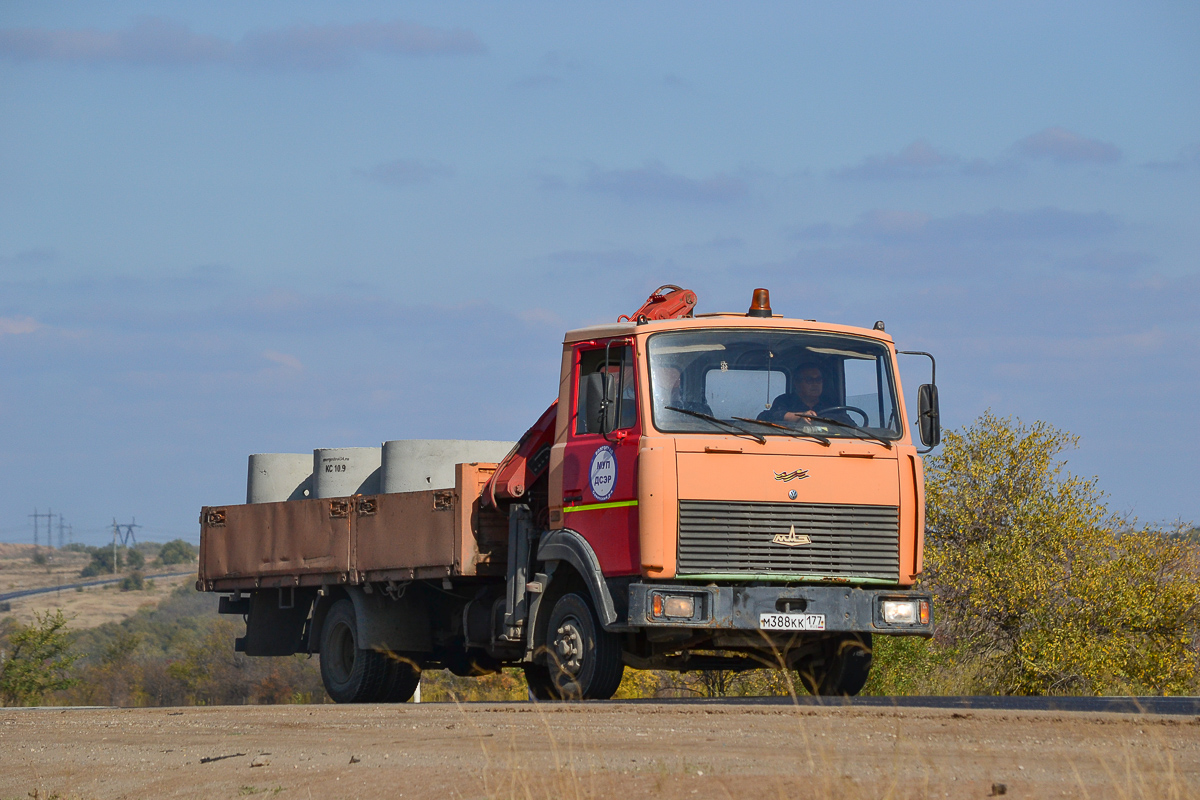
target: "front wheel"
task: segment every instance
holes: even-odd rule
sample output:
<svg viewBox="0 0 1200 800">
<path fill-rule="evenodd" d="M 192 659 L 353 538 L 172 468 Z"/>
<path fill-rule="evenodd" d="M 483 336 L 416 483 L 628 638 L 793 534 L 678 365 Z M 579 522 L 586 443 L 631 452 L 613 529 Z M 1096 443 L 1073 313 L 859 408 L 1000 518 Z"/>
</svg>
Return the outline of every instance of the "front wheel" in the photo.
<svg viewBox="0 0 1200 800">
<path fill-rule="evenodd" d="M 610 699 L 621 683 L 624 668 L 619 640 L 616 636 L 603 630 L 591 605 L 584 597 L 571 592 L 558 599 L 549 618 L 546 640 L 545 664 L 557 695 L 566 700 Z"/>
<path fill-rule="evenodd" d="M 870 633 L 858 634 L 849 634 L 833 638 L 826 643 L 821 653 L 799 665 L 798 671 L 801 682 L 810 694 L 817 696 L 854 696 L 860 692 L 868 679 L 872 663 L 872 638 Z"/>
<path fill-rule="evenodd" d="M 557 687 L 551 677 L 550 672 L 544 664 L 536 663 L 526 663 L 523 668 L 529 691 L 530 700 L 541 701 L 550 701 L 563 699 L 558 693 Z"/>
</svg>

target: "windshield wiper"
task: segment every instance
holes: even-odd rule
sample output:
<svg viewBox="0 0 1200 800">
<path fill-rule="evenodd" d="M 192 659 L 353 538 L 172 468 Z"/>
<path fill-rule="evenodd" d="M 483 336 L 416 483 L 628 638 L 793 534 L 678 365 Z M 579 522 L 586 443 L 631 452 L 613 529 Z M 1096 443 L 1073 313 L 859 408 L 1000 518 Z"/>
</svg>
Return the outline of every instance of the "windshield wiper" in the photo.
<svg viewBox="0 0 1200 800">
<path fill-rule="evenodd" d="M 732 419 L 771 427 L 782 430 L 788 435 L 794 438 L 799 438 L 804 437 L 814 439 L 826 447 L 830 446 L 831 442 L 828 438 L 818 434 L 798 431 L 783 425 L 768 421 L 734 416 Z"/>
<path fill-rule="evenodd" d="M 863 438 L 881 443 L 887 448 L 891 450 L 892 445 L 889 441 L 873 434 L 866 429 L 854 424 L 817 416 L 814 416 L 805 418 L 807 419 L 831 424 L 858 432 L 863 435 L 857 438 Z"/>
<path fill-rule="evenodd" d="M 666 406 L 665 410 L 673 411 L 686 414 L 720 425 L 738 432 L 741 435 L 747 436 L 756 440 L 761 444 L 766 444 L 766 439 L 760 435 L 729 422 L 710 415 L 682 408 Z"/>
</svg>

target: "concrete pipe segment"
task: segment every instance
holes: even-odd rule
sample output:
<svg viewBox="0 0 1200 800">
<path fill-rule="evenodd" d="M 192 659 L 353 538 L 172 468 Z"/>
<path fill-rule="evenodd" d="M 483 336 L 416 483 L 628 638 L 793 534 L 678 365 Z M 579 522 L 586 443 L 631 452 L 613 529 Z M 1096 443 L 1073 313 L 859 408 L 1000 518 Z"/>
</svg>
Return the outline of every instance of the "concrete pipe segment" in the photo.
<svg viewBox="0 0 1200 800">
<path fill-rule="evenodd" d="M 314 496 L 318 498 L 342 497 L 358 494 L 372 495 L 380 492 L 381 448 L 357 447 L 318 449 L 313 451 L 312 461 Z"/>
<path fill-rule="evenodd" d="M 250 455 L 248 460 L 247 503 L 263 503 L 305 499 L 312 496 L 313 458 L 310 454 L 270 453 Z"/>
<path fill-rule="evenodd" d="M 382 492 L 391 493 L 453 488 L 455 484 L 454 465 L 461 463 L 499 463 L 515 445 L 515 442 L 476 440 L 396 440 L 383 443 L 382 472 Z"/>
</svg>

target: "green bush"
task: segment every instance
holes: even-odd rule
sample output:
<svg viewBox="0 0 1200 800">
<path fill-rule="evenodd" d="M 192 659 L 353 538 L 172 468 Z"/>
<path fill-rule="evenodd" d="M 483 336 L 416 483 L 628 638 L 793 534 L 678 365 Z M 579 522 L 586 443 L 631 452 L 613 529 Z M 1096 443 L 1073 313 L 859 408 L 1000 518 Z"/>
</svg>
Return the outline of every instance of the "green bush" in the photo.
<svg viewBox="0 0 1200 800">
<path fill-rule="evenodd" d="M 890 644 L 899 663 L 936 671 L 961 691 L 1002 694 L 1186 693 L 1197 685 L 1197 645 L 1200 640 L 1200 566 L 1194 546 L 1161 530 L 1140 529 L 1109 511 L 1095 482 L 1068 474 L 1058 456 L 1077 439 L 1042 422 L 1029 426 L 988 413 L 962 431 L 947 433 L 944 449 L 927 461 L 927 533 L 923 585 L 935 594 L 936 642 L 931 646 Z"/>
<path fill-rule="evenodd" d="M 196 560 L 197 554 L 196 547 L 182 539 L 177 539 L 165 543 L 160 550 L 158 558 L 163 565 L 189 563 Z"/>
<path fill-rule="evenodd" d="M 27 626 L 15 625 L 10 622 L 7 630 L 0 637 L 5 640 L 1 649 L 8 653 L 0 662 L 0 700 L 6 705 L 30 705 L 39 703 L 49 693 L 69 688 L 78 682 L 70 675 L 77 656 L 71 652 L 71 644 L 66 628 L 66 619 L 60 609 L 52 613 L 36 614 L 34 624 Z"/>
<path fill-rule="evenodd" d="M 105 574 L 113 574 L 123 566 L 123 548 L 118 548 L 114 556 L 114 550 L 110 547 L 102 547 L 91 550 L 91 562 L 80 571 L 80 577 L 92 577 Z M 114 570 L 114 557 L 116 561 L 116 567 Z"/>
<path fill-rule="evenodd" d="M 135 570 L 121 581 L 120 586 L 121 591 L 139 591 L 146 588 L 143 574 L 139 571 Z"/>
</svg>

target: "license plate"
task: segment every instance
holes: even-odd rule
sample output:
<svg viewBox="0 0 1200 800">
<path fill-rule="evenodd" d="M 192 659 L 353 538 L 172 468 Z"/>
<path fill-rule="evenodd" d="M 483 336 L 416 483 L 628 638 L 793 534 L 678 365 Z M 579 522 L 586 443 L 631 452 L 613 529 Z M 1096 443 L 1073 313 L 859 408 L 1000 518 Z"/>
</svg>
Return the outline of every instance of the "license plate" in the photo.
<svg viewBox="0 0 1200 800">
<path fill-rule="evenodd" d="M 825 631 L 825 615 L 808 613 L 761 613 L 760 618 L 760 629 L 767 630 L 796 631 Z"/>
</svg>

